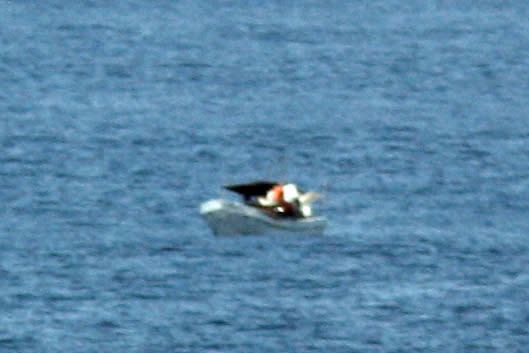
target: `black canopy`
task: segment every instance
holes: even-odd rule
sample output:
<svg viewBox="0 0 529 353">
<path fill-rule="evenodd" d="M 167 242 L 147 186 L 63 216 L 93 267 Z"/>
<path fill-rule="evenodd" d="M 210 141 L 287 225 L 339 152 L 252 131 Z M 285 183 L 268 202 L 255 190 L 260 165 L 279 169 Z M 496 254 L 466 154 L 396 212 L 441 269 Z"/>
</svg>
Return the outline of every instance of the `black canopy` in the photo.
<svg viewBox="0 0 529 353">
<path fill-rule="evenodd" d="M 260 181 L 255 182 L 242 184 L 238 184 L 225 186 L 225 188 L 229 190 L 237 193 L 242 195 L 246 198 L 250 198 L 254 196 L 264 196 L 270 189 L 279 184 L 278 182 Z"/>
</svg>

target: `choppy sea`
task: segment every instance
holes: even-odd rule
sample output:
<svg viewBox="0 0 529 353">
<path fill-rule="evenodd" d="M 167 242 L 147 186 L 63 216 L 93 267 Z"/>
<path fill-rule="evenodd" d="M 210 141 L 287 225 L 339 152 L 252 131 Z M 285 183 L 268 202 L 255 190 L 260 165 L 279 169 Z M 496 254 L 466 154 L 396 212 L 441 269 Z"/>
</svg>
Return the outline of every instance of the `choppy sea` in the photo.
<svg viewBox="0 0 529 353">
<path fill-rule="evenodd" d="M 529 342 L 529 2 L 485 0 L 265 1 L 138 1 L 0 1 L 0 352 L 152 352 L 528 352 Z M 289 180 L 325 194 L 315 210 L 330 222 L 324 236 L 215 237 L 197 212 L 201 202 L 214 197 L 230 197 L 222 185 L 259 179 Z"/>
</svg>

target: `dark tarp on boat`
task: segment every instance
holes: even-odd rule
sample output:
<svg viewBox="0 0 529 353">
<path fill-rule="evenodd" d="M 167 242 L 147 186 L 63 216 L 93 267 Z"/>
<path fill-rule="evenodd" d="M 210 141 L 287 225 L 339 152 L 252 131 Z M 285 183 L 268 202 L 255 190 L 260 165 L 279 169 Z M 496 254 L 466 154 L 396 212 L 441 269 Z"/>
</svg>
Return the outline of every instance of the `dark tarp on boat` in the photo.
<svg viewBox="0 0 529 353">
<path fill-rule="evenodd" d="M 257 181 L 250 183 L 242 184 L 238 184 L 225 186 L 226 189 L 237 193 L 243 195 L 244 199 L 249 199 L 255 196 L 265 196 L 267 192 L 275 186 L 280 184 L 276 182 L 262 181 Z"/>
</svg>

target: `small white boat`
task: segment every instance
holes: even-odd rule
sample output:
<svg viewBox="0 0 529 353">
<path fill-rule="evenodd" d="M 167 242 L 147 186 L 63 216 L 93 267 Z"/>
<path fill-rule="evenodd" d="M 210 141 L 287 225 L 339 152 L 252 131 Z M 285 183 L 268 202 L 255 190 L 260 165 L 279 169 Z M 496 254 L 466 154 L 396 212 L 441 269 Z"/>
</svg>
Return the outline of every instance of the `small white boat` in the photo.
<svg viewBox="0 0 529 353">
<path fill-rule="evenodd" d="M 296 234 L 305 235 L 322 235 L 327 223 L 326 217 L 289 218 L 273 216 L 255 207 L 247 205 L 243 203 L 222 199 L 214 199 L 204 202 L 200 207 L 200 212 L 215 235 L 263 235 L 267 234 L 274 235 Z"/>
<path fill-rule="evenodd" d="M 320 195 L 312 192 L 304 193 L 296 189 L 296 197 L 297 211 L 288 213 L 280 207 L 273 207 L 267 204 L 267 200 L 263 200 L 271 188 L 280 184 L 271 182 L 252 182 L 254 183 L 226 186 L 225 188 L 244 196 L 244 202 L 240 202 L 222 199 L 215 199 L 207 201 L 201 204 L 200 209 L 201 214 L 215 235 L 262 235 L 266 234 L 275 235 L 292 234 L 315 235 L 321 235 L 327 224 L 326 218 L 312 216 L 310 203 Z M 285 189 L 288 187 L 280 185 Z"/>
</svg>

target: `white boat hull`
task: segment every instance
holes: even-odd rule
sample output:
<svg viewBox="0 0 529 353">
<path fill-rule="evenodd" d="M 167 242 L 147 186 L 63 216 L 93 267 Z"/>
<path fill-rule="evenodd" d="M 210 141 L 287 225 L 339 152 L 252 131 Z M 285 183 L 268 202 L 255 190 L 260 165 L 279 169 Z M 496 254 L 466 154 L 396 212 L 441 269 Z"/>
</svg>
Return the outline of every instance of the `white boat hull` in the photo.
<svg viewBox="0 0 529 353">
<path fill-rule="evenodd" d="M 292 234 L 315 235 L 322 235 L 328 221 L 323 217 L 314 217 L 299 219 L 279 218 L 268 215 L 256 208 L 237 202 L 220 199 L 215 199 L 204 202 L 200 207 L 200 212 L 215 235 L 263 235 L 267 234 L 274 235 Z"/>
</svg>

